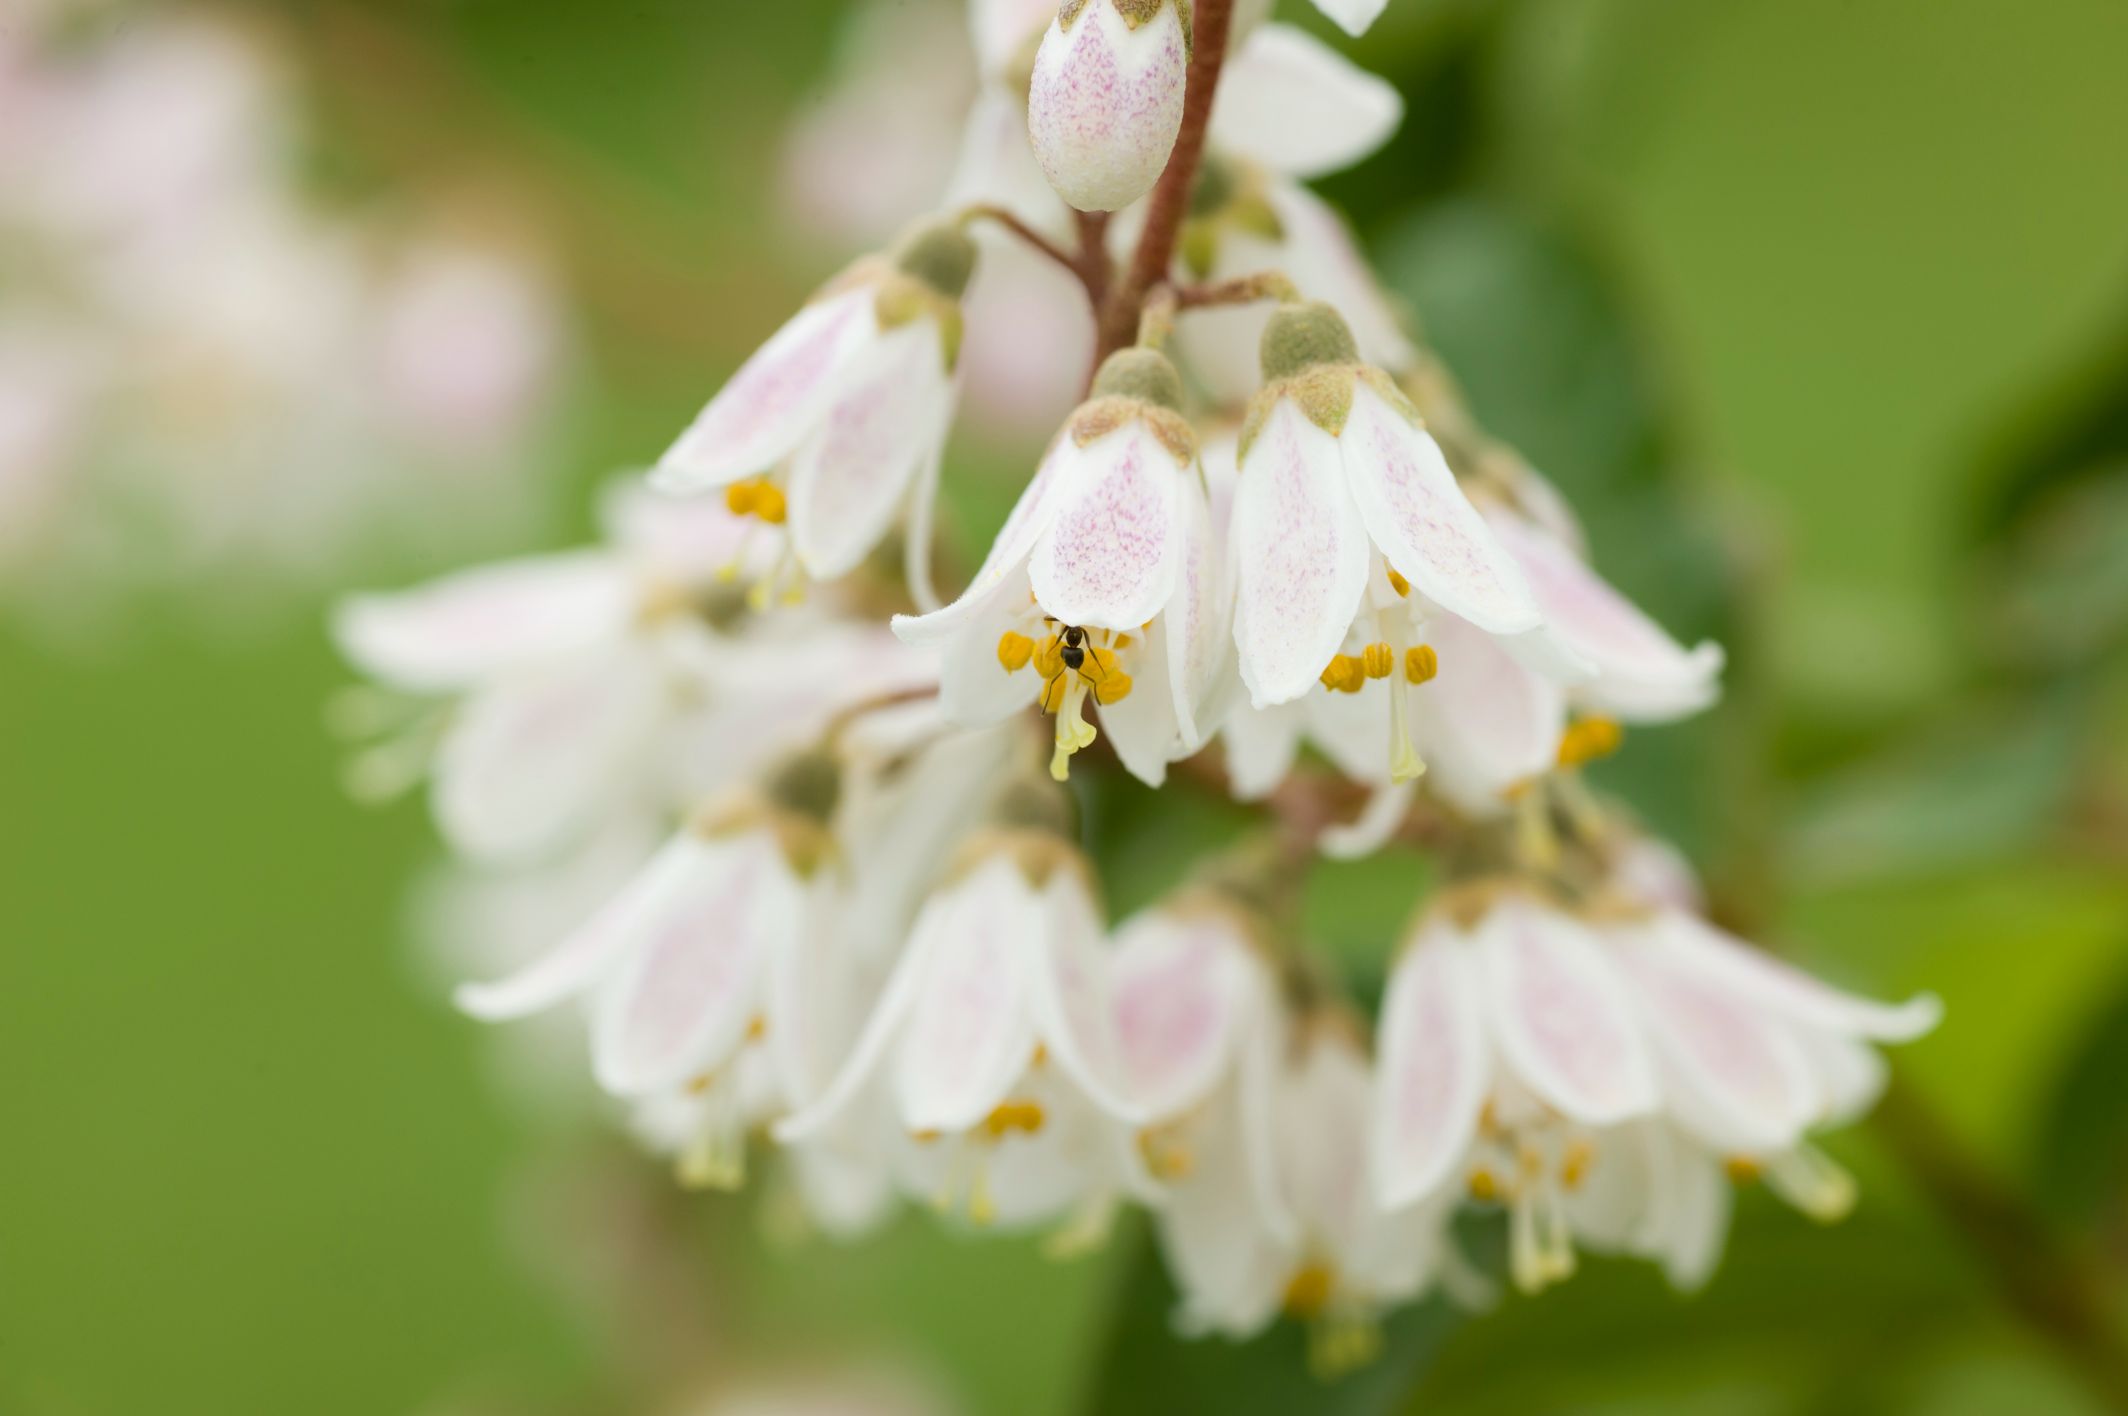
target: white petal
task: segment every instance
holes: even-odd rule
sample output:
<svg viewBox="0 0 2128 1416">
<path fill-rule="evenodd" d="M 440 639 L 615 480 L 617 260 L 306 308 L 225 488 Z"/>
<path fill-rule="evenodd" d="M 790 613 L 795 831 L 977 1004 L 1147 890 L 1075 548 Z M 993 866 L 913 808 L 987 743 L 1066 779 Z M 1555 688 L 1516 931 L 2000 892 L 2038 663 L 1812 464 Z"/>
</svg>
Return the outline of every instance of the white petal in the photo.
<svg viewBox="0 0 2128 1416">
<path fill-rule="evenodd" d="M 552 668 L 504 679 L 468 698 L 437 753 L 433 808 L 441 832 L 455 849 L 483 861 L 521 860 L 558 846 L 589 825 L 597 810 L 636 786 L 635 771 L 657 713 L 660 691 L 655 665 L 628 645 L 618 651 L 577 658 Z"/>
<path fill-rule="evenodd" d="M 1043 689 L 1042 681 L 1030 666 L 1009 672 L 998 657 L 999 642 L 1009 615 L 999 612 L 991 623 L 975 622 L 947 645 L 940 667 L 942 712 L 947 721 L 964 728 L 980 728 L 994 724 L 1030 705 Z M 1016 608 L 1026 600 L 1009 587 L 1002 593 L 1003 604 Z"/>
<path fill-rule="evenodd" d="M 1317 8 L 1342 28 L 1346 33 L 1355 37 L 1364 34 L 1386 7 L 1388 0 L 1313 0 Z"/>
<path fill-rule="evenodd" d="M 620 1095 L 644 1095 L 728 1064 L 763 1002 L 762 977 L 767 955 L 804 927 L 801 892 L 773 837 L 765 833 L 708 841 L 688 833 L 676 839 L 629 897 L 630 910 L 620 927 L 634 937 L 633 956 L 601 993 L 592 1031 L 594 1070 L 603 1088 Z"/>
<path fill-rule="evenodd" d="M 600 500 L 600 520 L 606 539 L 620 550 L 634 575 L 685 587 L 707 583 L 728 568 L 737 568 L 742 576 L 757 575 L 767 569 L 766 557 L 776 549 L 772 538 L 757 535 L 758 522 L 734 514 L 720 497 L 677 496 L 657 491 L 641 478 L 630 476 L 604 488 Z"/>
<path fill-rule="evenodd" d="M 1505 809 L 1505 792 L 1553 769 L 1566 719 L 1565 693 L 1555 684 L 1530 672 L 1502 649 L 1495 639 L 1457 617 L 1437 614 L 1422 632 L 1437 654 L 1439 671 L 1433 680 L 1411 691 L 1414 739 L 1428 763 L 1427 781 L 1432 788 L 1472 815 L 1496 814 Z"/>
<path fill-rule="evenodd" d="M 1053 21 L 1036 55 L 1028 97 L 1029 136 L 1043 172 L 1060 196 L 1082 211 L 1116 211 L 1149 192 L 1165 167 L 1182 121 L 1188 57 L 1176 3 L 1163 4 L 1155 16 L 1133 29 L 1110 0 L 1094 0 L 1081 9 L 1068 32 Z"/>
<path fill-rule="evenodd" d="M 1310 421 L 1290 399 L 1279 401 L 1248 451 L 1236 497 L 1231 545 L 1238 578 L 1235 630 L 1241 674 L 1257 707 L 1290 701 L 1309 691 L 1343 641 L 1362 600 L 1370 557 L 1367 535 L 1347 485 L 1339 442 Z"/>
<path fill-rule="evenodd" d="M 1230 607 L 1212 527 L 1211 509 L 1200 477 L 1185 473 L 1180 491 L 1182 546 L 1177 583 L 1163 613 L 1169 681 L 1176 719 L 1186 751 L 1194 751 L 1204 743 L 1211 724 L 1199 710 L 1210 705 L 1219 678 L 1226 670 L 1231 642 Z"/>
<path fill-rule="evenodd" d="M 954 602 L 937 611 L 918 616 L 895 615 L 893 632 L 910 644 L 939 644 L 960 633 L 974 620 L 990 614 L 999 589 L 1019 575 L 1025 562 L 1063 503 L 1077 469 L 1079 451 L 1068 435 L 1060 435 L 1052 444 L 998 534 L 971 583 Z"/>
<path fill-rule="evenodd" d="M 1171 682 L 1168 631 L 1163 620 L 1156 618 L 1145 632 L 1141 652 L 1135 652 L 1125 661 L 1135 680 L 1127 697 L 1098 709 L 1101 724 L 1125 769 L 1147 785 L 1157 788 L 1164 783 L 1168 763 L 1186 754 L 1181 727 L 1175 712 L 1175 695 Z"/>
<path fill-rule="evenodd" d="M 1062 1072 L 1113 1119 L 1134 1124 L 1143 1121 L 1142 1109 L 1127 1096 L 1109 990 L 1108 960 L 1100 922 L 1084 881 L 1069 868 L 1054 871 L 1039 897 L 1036 946 L 1030 958 L 1028 1003 L 1040 1037 Z"/>
<path fill-rule="evenodd" d="M 1290 25 L 1271 23 L 1257 28 L 1227 60 L 1210 127 L 1214 149 L 1254 160 L 1278 172 L 1304 180 L 1343 169 L 1378 149 L 1394 132 L 1403 118 L 1403 101 L 1393 85 L 1359 67 L 1306 32 Z"/>
<path fill-rule="evenodd" d="M 1813 1120 L 1824 1125 L 1842 1125 L 1858 1119 L 1874 1105 L 1882 1093 L 1889 1077 L 1883 1057 L 1871 1046 L 1841 1035 L 1804 1031 L 1799 1039 L 1808 1054 L 1818 1089 L 1818 1108 Z"/>
<path fill-rule="evenodd" d="M 951 410 L 950 385 L 936 320 L 920 318 L 883 334 L 860 368 L 852 369 L 834 403 L 792 457 L 788 485 L 788 519 L 793 547 L 811 577 L 834 580 L 854 568 L 888 532 L 907 504 L 915 478 L 944 440 Z"/>
<path fill-rule="evenodd" d="M 1838 990 L 1730 936 L 1695 916 L 1672 912 L 1658 920 L 1660 945 L 1693 964 L 1729 981 L 1755 1003 L 1810 1028 L 1884 1042 L 1908 1042 L 1934 1029 L 1943 1010 L 1935 995 L 1919 995 L 1902 1004 L 1884 1004 Z"/>
<path fill-rule="evenodd" d="M 1274 790 L 1290 772 L 1299 752 L 1304 713 L 1297 702 L 1260 709 L 1248 703 L 1235 703 L 1220 730 L 1225 747 L 1230 789 L 1240 801 L 1258 800 Z"/>
<path fill-rule="evenodd" d="M 1327 826 L 1318 837 L 1318 848 L 1327 859 L 1352 860 L 1365 858 L 1386 846 L 1407 818 L 1416 795 L 1417 783 L 1413 781 L 1394 785 L 1375 785 L 1356 819 Z"/>
<path fill-rule="evenodd" d="M 1477 932 L 1496 1035 L 1504 1061 L 1532 1092 L 1569 1118 L 1591 1125 L 1611 1124 L 1653 1110 L 1657 1097 L 1652 1071 L 1630 999 L 1597 940 L 1584 925 L 1556 911 L 1512 898 L 1496 903 Z"/>
<path fill-rule="evenodd" d="M 511 668 L 580 651 L 625 635 L 636 611 L 636 590 L 619 559 L 602 552 L 582 552 L 516 560 L 455 574 L 406 592 L 350 596 L 334 608 L 333 633 L 341 652 L 362 672 L 412 692 L 440 692 L 461 689 Z"/>
<path fill-rule="evenodd" d="M 696 873 L 696 852 L 676 841 L 625 875 L 618 890 L 609 883 L 595 909 L 581 913 L 550 898 L 553 885 L 574 886 L 568 877 L 584 867 L 573 860 L 562 875 L 543 867 L 531 881 L 516 873 L 494 878 L 457 875 L 450 904 L 473 907 L 472 919 L 454 934 L 496 936 L 537 930 L 551 939 L 559 912 L 579 921 L 560 941 L 507 976 L 490 982 L 462 984 L 452 998 L 463 1012 L 485 1021 L 503 1021 L 539 1013 L 593 985 L 624 957 L 641 935 L 636 923 L 647 899 L 661 898 Z M 600 841 L 584 852 L 597 880 L 606 877 L 608 848 Z M 519 921 L 513 917 L 528 902 L 536 913 Z M 488 894 L 467 893 L 468 887 L 484 887 Z M 631 844 L 619 849 L 634 854 Z"/>
<path fill-rule="evenodd" d="M 1169 1120 L 1201 1102 L 1223 1075 L 1235 1055 L 1239 1029 L 1249 998 L 1245 945 L 1230 922 L 1213 913 L 1184 914 L 1155 910 L 1128 921 L 1118 933 L 1111 968 L 1111 988 L 1118 1040 L 1133 1099 L 1154 1124 Z"/>
<path fill-rule="evenodd" d="M 1392 372 L 1402 372 L 1417 359 L 1399 311 L 1384 293 L 1369 261 L 1344 218 L 1324 200 L 1299 183 L 1281 180 L 1272 182 L 1268 193 L 1284 235 L 1283 254 L 1278 263 L 1307 297 L 1327 301 L 1347 319 L 1362 360 Z"/>
<path fill-rule="evenodd" d="M 1538 627 L 1542 617 L 1520 571 L 1462 491 L 1433 437 L 1413 425 L 1363 382 L 1356 387 L 1352 409 L 1339 441 L 1352 492 L 1368 531 L 1390 564 L 1429 600 L 1491 632 L 1510 635 Z"/>
<path fill-rule="evenodd" d="M 905 1026 L 928 980 L 932 959 L 931 934 L 925 932 L 926 919 L 920 917 L 902 954 L 872 1010 L 857 1041 L 823 1093 L 772 1128 L 778 1143 L 795 1144 L 823 1136 L 856 1115 L 850 1108 L 865 1095 L 892 1047 L 901 1037 Z"/>
<path fill-rule="evenodd" d="M 1182 494 L 1185 471 L 1143 423 L 1134 420 L 1081 448 L 1066 434 L 1059 467 L 1063 475 L 1056 511 L 1032 552 L 1029 568 L 1033 591 L 1046 612 L 1063 624 L 1127 631 L 1150 621 L 1170 599 L 1181 571 L 1184 535 Z"/>
<path fill-rule="evenodd" d="M 1041 930 L 1040 906 L 1013 861 L 997 856 L 927 904 L 912 933 L 926 949 L 926 968 L 897 1049 L 893 1078 L 904 1123 L 911 1131 L 959 1132 L 979 1122 L 1004 1100 L 1007 1091 L 1028 1065 L 1035 1039 L 1027 1012 L 1028 981 L 1022 958 L 1030 933 Z"/>
<path fill-rule="evenodd" d="M 1278 1110 L 1285 1192 L 1300 1225 L 1328 1250 L 1328 1256 L 1341 1262 L 1353 1257 L 1355 1244 L 1376 1208 L 1369 1170 L 1369 1115 L 1372 1087 L 1367 1061 L 1347 1040 L 1324 1032 L 1302 1041 L 1303 1051 L 1283 1077 Z"/>
<path fill-rule="evenodd" d="M 1718 695 L 1723 653 L 1711 642 L 1686 650 L 1565 547 L 1508 513 L 1488 518 L 1495 532 L 1523 570 L 1546 621 L 1546 628 L 1594 668 L 1594 678 L 1577 691 L 1594 708 L 1634 721 L 1661 721 L 1689 714 L 1707 706 Z"/>
<path fill-rule="evenodd" d="M 1222 1092 L 1209 1115 L 1192 1132 L 1193 1167 L 1187 1176 L 1171 1184 L 1155 1220 L 1161 1248 L 1180 1294 L 1183 1320 L 1194 1328 L 1240 1337 L 1251 1335 L 1274 1316 L 1291 1264 L 1290 1255 L 1272 1247 L 1251 1177 L 1238 1096 Z"/>
<path fill-rule="evenodd" d="M 1636 982 L 1644 1019 L 1661 1060 L 1671 1113 L 1710 1147 L 1720 1151 L 1754 1153 L 1787 1148 L 1812 1119 L 1819 1098 L 1808 1059 L 1792 1035 L 1742 996 L 1705 972 L 1682 966 L 1659 949 L 1636 948 L 1628 930 L 1617 941 L 1621 960 Z"/>
<path fill-rule="evenodd" d="M 849 368 L 879 336 L 872 289 L 862 286 L 805 306 L 743 365 L 660 460 L 653 479 L 661 489 L 677 492 L 697 491 L 763 473 L 798 448 L 840 394 Z"/>
<path fill-rule="evenodd" d="M 1443 1184 L 1468 1151 L 1490 1080 L 1481 978 L 1471 948 L 1449 925 L 1437 923 L 1428 927 L 1394 968 L 1381 1008 L 1379 1077 L 1374 1112 L 1374 1192 L 1385 1207 L 1398 1209 L 1426 1198 Z"/>
</svg>

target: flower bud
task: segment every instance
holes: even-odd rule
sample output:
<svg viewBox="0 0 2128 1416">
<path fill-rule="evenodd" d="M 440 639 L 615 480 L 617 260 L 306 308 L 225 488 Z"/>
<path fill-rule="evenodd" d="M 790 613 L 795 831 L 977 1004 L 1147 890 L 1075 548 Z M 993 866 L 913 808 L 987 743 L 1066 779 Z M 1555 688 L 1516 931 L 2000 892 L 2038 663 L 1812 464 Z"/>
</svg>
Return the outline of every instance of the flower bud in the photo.
<svg viewBox="0 0 2128 1416">
<path fill-rule="evenodd" d="M 1067 0 L 1042 40 L 1029 90 L 1029 128 L 1034 151 L 1050 184 L 1071 206 L 1088 211 L 1115 211 L 1148 192 L 1164 169 L 1181 125 L 1190 51 L 1189 20 L 1183 0 Z"/>
</svg>

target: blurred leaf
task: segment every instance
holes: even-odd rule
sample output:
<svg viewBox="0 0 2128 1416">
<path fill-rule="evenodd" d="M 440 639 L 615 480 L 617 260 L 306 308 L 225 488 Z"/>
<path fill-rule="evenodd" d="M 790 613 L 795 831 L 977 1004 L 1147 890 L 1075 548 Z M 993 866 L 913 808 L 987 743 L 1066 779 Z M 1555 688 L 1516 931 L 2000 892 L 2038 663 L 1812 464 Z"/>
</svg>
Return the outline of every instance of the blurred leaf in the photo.
<svg viewBox="0 0 2128 1416">
<path fill-rule="evenodd" d="M 1381 1354 L 1374 1362 L 1333 1380 L 1314 1376 L 1308 1362 L 1308 1333 L 1302 1325 L 1283 1319 L 1255 1340 L 1239 1344 L 1219 1338 L 1186 1339 L 1176 1335 L 1171 1322 L 1176 1294 L 1153 1244 L 1147 1240 L 1125 1273 L 1113 1303 L 1110 1337 L 1080 1409 L 1090 1416 L 1173 1416 L 1179 1412 L 1215 1412 L 1222 1416 L 1377 1416 L 1394 1411 L 1461 1316 L 1439 1297 L 1397 1311 L 1384 1322 Z"/>
<path fill-rule="evenodd" d="M 1996 596 L 1992 645 L 2002 657 L 2049 668 L 2094 660 L 2128 640 L 2128 461 L 2117 460 L 2089 469 L 2086 479 L 2049 490 L 2021 527 L 2007 554 Z"/>
<path fill-rule="evenodd" d="M 2071 1048 L 2038 1136 L 2032 1164 L 2038 1192 L 2053 1211 L 2067 1220 L 2089 1221 L 2099 1217 L 2101 1208 L 2110 1205 L 2120 1218 L 2128 1215 L 2128 1120 L 2128 986 L 2123 986 Z M 2128 954 L 2128 920 L 2124 920 L 2118 946 Z"/>
</svg>

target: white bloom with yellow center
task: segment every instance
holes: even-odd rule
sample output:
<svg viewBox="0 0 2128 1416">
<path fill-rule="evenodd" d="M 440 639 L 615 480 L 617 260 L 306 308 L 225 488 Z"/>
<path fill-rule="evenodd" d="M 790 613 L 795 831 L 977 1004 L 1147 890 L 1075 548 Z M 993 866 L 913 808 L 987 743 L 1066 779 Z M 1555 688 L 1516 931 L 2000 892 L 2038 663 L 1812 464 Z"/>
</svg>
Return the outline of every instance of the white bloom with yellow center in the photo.
<svg viewBox="0 0 2128 1416">
<path fill-rule="evenodd" d="M 1097 739 L 1083 711 L 1093 701 L 1125 767 L 1150 785 L 1162 782 L 1167 764 L 1200 744 L 1195 709 L 1222 663 L 1218 573 L 1194 434 L 1178 414 L 1180 380 L 1164 358 L 1147 350 L 1129 350 L 1110 357 L 1086 402 L 1057 437 L 968 589 L 951 606 L 921 617 L 896 617 L 894 631 L 913 644 L 943 644 L 942 691 L 946 716 L 967 726 L 994 722 L 1034 701 L 1057 719 L 1052 774 L 1063 779 L 1071 756 Z"/>
</svg>

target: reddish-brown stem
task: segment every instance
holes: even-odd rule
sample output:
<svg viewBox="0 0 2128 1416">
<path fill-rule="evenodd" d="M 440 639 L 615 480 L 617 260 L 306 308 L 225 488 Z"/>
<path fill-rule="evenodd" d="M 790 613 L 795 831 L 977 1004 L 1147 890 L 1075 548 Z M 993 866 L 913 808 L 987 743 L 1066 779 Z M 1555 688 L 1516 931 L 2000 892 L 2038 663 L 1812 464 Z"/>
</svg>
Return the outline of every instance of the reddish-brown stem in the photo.
<svg viewBox="0 0 2128 1416">
<path fill-rule="evenodd" d="M 1007 209 L 991 204 L 978 204 L 963 209 L 958 217 L 961 224 L 979 220 L 987 220 L 999 226 L 1033 249 L 1062 266 L 1085 282 L 1081 253 L 1073 253 L 1054 242 Z"/>
<path fill-rule="evenodd" d="M 1204 151 L 1209 120 L 1229 41 L 1233 0 L 1195 0 L 1193 51 L 1188 73 L 1182 123 L 1167 165 L 1150 198 L 1145 225 L 1126 271 L 1100 307 L 1099 359 L 1129 345 L 1135 337 L 1145 297 L 1169 272 Z"/>
</svg>

